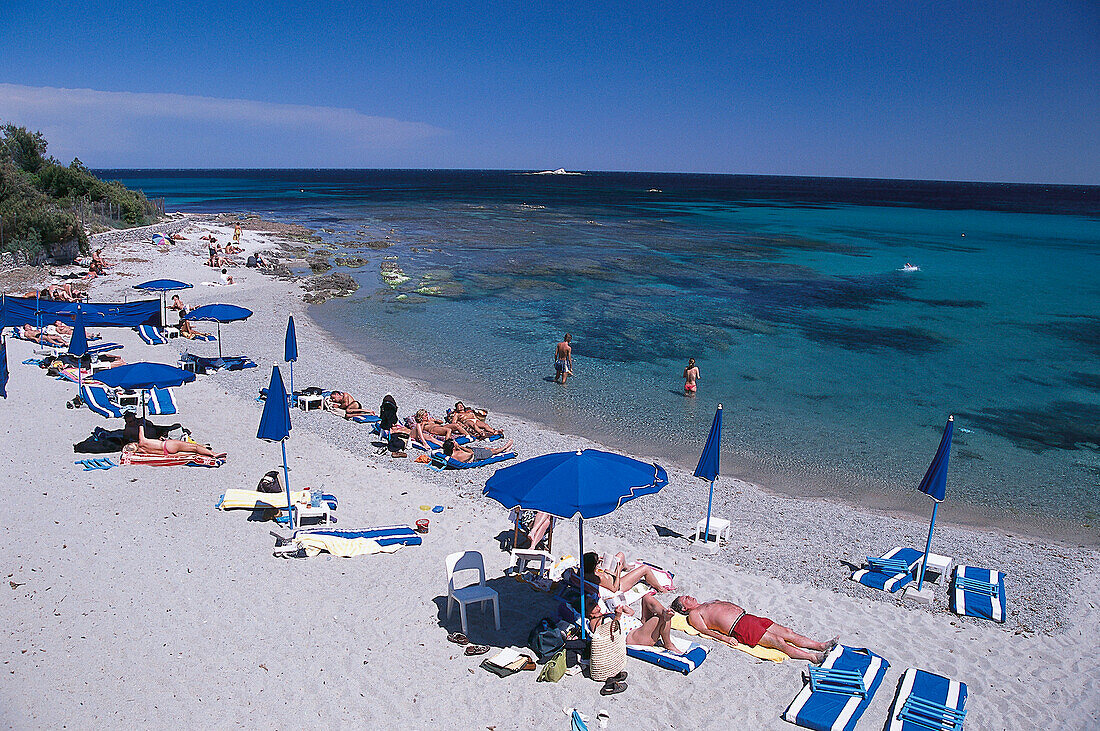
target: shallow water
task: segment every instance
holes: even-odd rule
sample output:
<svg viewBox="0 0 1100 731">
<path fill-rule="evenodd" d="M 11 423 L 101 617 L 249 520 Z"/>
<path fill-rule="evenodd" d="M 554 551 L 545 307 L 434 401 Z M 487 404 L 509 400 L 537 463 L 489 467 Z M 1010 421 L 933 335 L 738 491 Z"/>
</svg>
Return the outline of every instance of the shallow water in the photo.
<svg viewBox="0 0 1100 731">
<path fill-rule="evenodd" d="M 114 174 L 181 209 L 251 211 L 333 231 L 322 236 L 368 264 L 348 271 L 362 284 L 357 295 L 313 308 L 316 318 L 369 360 L 475 401 L 636 451 L 693 465 L 719 402 L 724 405 L 723 474 L 744 477 L 784 492 L 828 497 L 923 513 L 928 500 L 914 490 L 935 451 L 947 415 L 955 413 L 957 426 L 943 518 L 1026 527 L 1096 541 L 1100 510 L 1100 189 L 993 185 L 625 174 L 528 176 L 511 173 L 406 171 L 156 172 Z M 564 388 L 552 382 L 551 349 L 565 331 L 573 333 L 577 375 Z M 703 372 L 698 397 L 685 398 L 680 375 L 690 356 Z M 383 263 L 410 279 L 390 287 L 380 275 Z M 918 272 L 898 271 L 908 261 L 921 266 Z"/>
</svg>

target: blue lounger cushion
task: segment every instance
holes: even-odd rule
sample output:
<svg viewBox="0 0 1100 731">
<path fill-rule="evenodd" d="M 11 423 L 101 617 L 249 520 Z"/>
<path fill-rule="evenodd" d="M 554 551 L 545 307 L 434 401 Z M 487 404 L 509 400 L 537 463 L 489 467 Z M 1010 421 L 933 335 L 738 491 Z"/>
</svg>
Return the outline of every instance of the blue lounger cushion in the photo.
<svg viewBox="0 0 1100 731">
<path fill-rule="evenodd" d="M 91 411 L 106 418 L 121 418 L 123 414 L 121 408 L 111 401 L 107 389 L 102 386 L 84 384 L 80 390 L 82 399 Z"/>
<path fill-rule="evenodd" d="M 890 713 L 887 731 L 929 731 L 929 727 L 918 722 L 899 717 L 909 697 L 926 701 L 965 713 L 964 709 L 967 696 L 967 684 L 925 671 L 913 668 L 907 668 L 900 679 L 897 692 Z M 949 725 L 945 728 L 953 728 Z"/>
<path fill-rule="evenodd" d="M 923 552 L 912 548 L 896 547 L 881 557 L 882 559 L 903 561 L 908 567 L 908 572 L 884 572 L 874 570 L 870 567 L 857 570 L 851 574 L 850 579 L 869 587 L 892 592 L 896 592 L 912 581 L 916 566 L 923 556 Z"/>
<path fill-rule="evenodd" d="M 1001 572 L 967 565 L 960 565 L 956 567 L 949 595 L 951 610 L 956 614 L 981 618 L 1003 623 L 1006 618 L 1006 602 L 1004 580 L 1005 574 Z"/>
<path fill-rule="evenodd" d="M 164 345 L 168 343 L 168 339 L 164 335 L 158 328 L 150 325 L 138 325 L 135 329 L 138 334 L 140 339 L 145 343 L 149 345 Z"/>
<path fill-rule="evenodd" d="M 148 391 L 147 399 L 148 405 L 148 413 L 152 415 L 169 415 L 177 413 L 177 406 L 172 391 L 166 388 L 164 389 L 155 387 Z"/>
<path fill-rule="evenodd" d="M 352 419 L 348 419 L 356 423 L 371 424 L 376 423 L 380 421 L 380 417 L 373 415 L 361 415 L 350 418 Z"/>
<path fill-rule="evenodd" d="M 302 534 L 329 535 L 347 539 L 367 538 L 376 540 L 380 546 L 395 545 L 421 545 L 422 537 L 412 528 L 408 526 L 386 526 L 377 528 L 357 529 L 343 529 L 321 528 L 295 531 L 294 536 Z"/>
<path fill-rule="evenodd" d="M 704 662 L 707 656 L 707 649 L 698 643 L 672 638 L 679 649 L 684 650 L 683 654 L 672 653 L 660 646 L 648 646 L 626 645 L 627 656 L 657 665 L 662 668 L 688 674 Z"/>
<path fill-rule="evenodd" d="M 852 670 L 861 673 L 866 694 L 864 696 L 811 689 L 808 681 L 782 715 L 783 719 L 794 724 L 819 731 L 852 731 L 860 717 L 871 702 L 889 666 L 888 661 L 867 649 L 839 645 L 829 652 L 821 666 L 825 669 Z"/>
</svg>

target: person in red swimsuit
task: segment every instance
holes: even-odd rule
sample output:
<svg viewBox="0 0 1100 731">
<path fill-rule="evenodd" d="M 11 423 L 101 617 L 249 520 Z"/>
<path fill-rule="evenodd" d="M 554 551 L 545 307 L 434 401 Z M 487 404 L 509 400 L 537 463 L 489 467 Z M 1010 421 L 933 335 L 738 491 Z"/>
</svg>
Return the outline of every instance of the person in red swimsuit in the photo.
<svg viewBox="0 0 1100 731">
<path fill-rule="evenodd" d="M 766 618 L 749 614 L 739 606 L 730 602 L 714 600 L 702 604 L 691 596 L 683 595 L 673 601 L 670 607 L 673 611 L 687 616 L 689 624 L 705 636 L 733 645 L 734 641 L 752 647 L 759 645 L 781 651 L 795 659 L 807 660 L 815 664 L 821 664 L 828 651 L 838 644 L 839 636 L 827 642 L 814 641 Z"/>
<path fill-rule="evenodd" d="M 689 358 L 688 366 L 685 369 L 683 375 L 685 382 L 684 390 L 686 395 L 694 395 L 697 390 L 697 382 L 700 378 L 700 374 L 694 358 Z"/>
</svg>

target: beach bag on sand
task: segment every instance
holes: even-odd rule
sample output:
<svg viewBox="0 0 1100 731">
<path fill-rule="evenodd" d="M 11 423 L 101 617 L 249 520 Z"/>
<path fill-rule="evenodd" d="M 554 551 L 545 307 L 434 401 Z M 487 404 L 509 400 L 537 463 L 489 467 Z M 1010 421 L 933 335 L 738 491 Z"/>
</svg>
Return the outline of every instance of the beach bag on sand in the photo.
<svg viewBox="0 0 1100 731">
<path fill-rule="evenodd" d="M 626 634 L 616 619 L 609 617 L 604 617 L 592 634 L 590 644 L 590 676 L 594 681 L 603 682 L 617 675 L 625 669 L 626 657 Z"/>
<path fill-rule="evenodd" d="M 555 620 L 548 618 L 544 618 L 529 632 L 528 645 L 536 654 L 540 661 L 564 648 L 564 638 L 561 631 L 557 628 Z"/>
<path fill-rule="evenodd" d="M 398 423 L 397 406 L 395 399 L 392 395 L 388 394 L 383 398 L 379 411 L 380 420 L 379 425 L 382 430 L 390 429 Z"/>
<path fill-rule="evenodd" d="M 283 492 L 278 473 L 277 471 L 273 470 L 266 473 L 259 482 L 257 487 L 257 491 L 263 493 L 279 493 Z"/>
<path fill-rule="evenodd" d="M 564 646 L 561 650 L 557 651 L 549 661 L 543 667 L 536 681 L 549 682 L 558 682 L 565 675 L 567 668 L 567 656 Z"/>
</svg>

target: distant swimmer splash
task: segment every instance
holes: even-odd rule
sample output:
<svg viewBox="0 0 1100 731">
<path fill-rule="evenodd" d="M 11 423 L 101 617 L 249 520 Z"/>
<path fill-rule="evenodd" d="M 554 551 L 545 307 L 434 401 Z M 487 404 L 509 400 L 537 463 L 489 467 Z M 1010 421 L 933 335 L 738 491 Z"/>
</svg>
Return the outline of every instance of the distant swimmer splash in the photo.
<svg viewBox="0 0 1100 731">
<path fill-rule="evenodd" d="M 920 271 L 920 267 L 911 263 L 907 262 L 903 267 L 898 270 L 904 272 L 915 272 Z"/>
<path fill-rule="evenodd" d="M 522 173 L 526 175 L 584 175 L 580 172 L 574 172 L 566 171 L 563 167 L 555 170 L 549 170 L 534 172 Z"/>
</svg>

